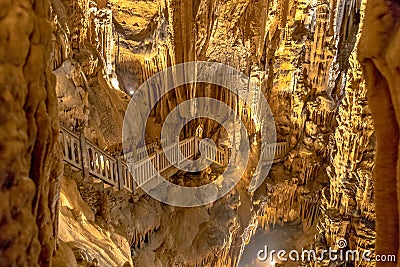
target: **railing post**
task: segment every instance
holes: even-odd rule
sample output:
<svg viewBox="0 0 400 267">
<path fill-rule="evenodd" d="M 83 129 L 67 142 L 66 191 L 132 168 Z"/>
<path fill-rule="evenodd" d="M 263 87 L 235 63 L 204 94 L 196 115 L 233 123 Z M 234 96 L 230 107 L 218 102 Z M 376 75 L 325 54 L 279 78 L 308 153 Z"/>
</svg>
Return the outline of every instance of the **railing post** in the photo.
<svg viewBox="0 0 400 267">
<path fill-rule="evenodd" d="M 224 150 L 224 166 L 227 166 L 229 163 L 229 151 L 228 147 L 225 147 Z"/>
<path fill-rule="evenodd" d="M 122 162 L 120 157 L 117 157 L 117 161 L 118 175 L 118 186 L 119 190 L 122 190 L 124 187 L 124 180 L 123 167 Z"/>
<path fill-rule="evenodd" d="M 280 147 L 278 142 L 275 147 L 276 151 L 275 152 L 274 160 L 277 159 L 279 159 L 280 153 Z"/>
<path fill-rule="evenodd" d="M 87 152 L 86 140 L 83 132 L 81 132 L 80 135 L 80 145 L 81 151 L 82 167 L 84 182 L 88 182 L 89 178 L 89 161 L 88 157 Z"/>
<path fill-rule="evenodd" d="M 199 152 L 199 140 L 197 136 L 195 136 L 194 139 L 194 155 L 197 156 Z"/>
<path fill-rule="evenodd" d="M 180 155 L 181 155 L 179 140 L 179 136 L 178 135 L 175 139 L 176 149 L 175 148 L 176 158 L 176 164 L 179 164 L 181 161 Z"/>
<path fill-rule="evenodd" d="M 135 196 L 137 189 L 138 185 L 137 184 L 136 179 L 135 175 L 136 177 L 135 166 L 133 162 L 132 161 L 130 168 L 130 176 L 132 180 L 132 192 Z"/>
<path fill-rule="evenodd" d="M 158 172 L 159 171 L 161 170 L 160 163 L 160 156 L 162 152 L 162 150 L 158 151 L 156 153 L 156 164 L 155 168 Z"/>
</svg>

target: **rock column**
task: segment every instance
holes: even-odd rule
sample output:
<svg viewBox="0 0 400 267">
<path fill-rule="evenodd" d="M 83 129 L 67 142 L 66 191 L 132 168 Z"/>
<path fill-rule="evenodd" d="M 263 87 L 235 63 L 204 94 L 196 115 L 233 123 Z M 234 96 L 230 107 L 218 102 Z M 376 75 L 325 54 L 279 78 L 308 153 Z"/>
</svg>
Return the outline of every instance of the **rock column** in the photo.
<svg viewBox="0 0 400 267">
<path fill-rule="evenodd" d="M 0 231 L 0 257 L 2 266 L 50 266 L 56 245 L 59 186 L 58 178 L 61 160 L 57 138 L 58 134 L 57 109 L 57 103 L 54 86 L 54 79 L 48 64 L 50 53 L 52 30 L 49 1 L 45 0 L 22 1 L 1 0 L 0 5 L 0 128 Z"/>
</svg>

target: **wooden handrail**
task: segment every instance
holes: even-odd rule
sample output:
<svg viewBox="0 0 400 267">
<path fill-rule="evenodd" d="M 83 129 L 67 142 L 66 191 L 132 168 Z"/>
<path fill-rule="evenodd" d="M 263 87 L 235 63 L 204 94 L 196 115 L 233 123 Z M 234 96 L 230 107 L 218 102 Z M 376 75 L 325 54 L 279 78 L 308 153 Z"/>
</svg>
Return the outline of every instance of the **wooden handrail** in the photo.
<svg viewBox="0 0 400 267">
<path fill-rule="evenodd" d="M 218 165 L 225 166 L 228 164 L 228 150 L 224 150 L 208 142 L 200 142 L 200 138 L 193 137 L 167 145 L 164 139 L 162 145 L 167 146 L 160 149 L 160 143 L 154 143 L 138 149 L 140 156 L 133 157 L 132 153 L 126 156 L 127 162 L 118 157 L 114 157 L 86 139 L 83 134 L 79 135 L 61 126 L 60 131 L 59 140 L 61 144 L 64 156 L 64 161 L 76 168 L 83 171 L 85 179 L 91 175 L 112 186 L 118 187 L 120 190 L 125 189 L 131 192 L 135 192 L 137 186 L 141 186 L 158 176 L 158 174 L 163 172 L 177 164 L 198 154 L 200 149 L 205 152 L 205 158 Z M 289 146 L 287 142 L 266 145 L 267 157 L 273 159 L 281 159 L 287 155 Z M 135 175 L 136 179 L 133 179 L 131 172 Z"/>
</svg>

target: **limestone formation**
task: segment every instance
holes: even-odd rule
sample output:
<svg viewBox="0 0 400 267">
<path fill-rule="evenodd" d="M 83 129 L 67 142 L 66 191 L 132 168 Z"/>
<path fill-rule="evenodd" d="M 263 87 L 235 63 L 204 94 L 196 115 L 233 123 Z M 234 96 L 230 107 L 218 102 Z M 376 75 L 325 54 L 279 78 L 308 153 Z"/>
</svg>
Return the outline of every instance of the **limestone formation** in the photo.
<svg viewBox="0 0 400 267">
<path fill-rule="evenodd" d="M 400 11 L 399 1 L 376 1 L 372 0 L 367 2 L 365 18 L 365 25 L 359 48 L 359 57 L 363 67 L 368 93 L 368 98 L 376 131 L 377 150 L 375 168 L 376 179 L 374 183 L 376 207 L 376 225 L 377 229 L 376 252 L 380 254 L 399 255 L 399 233 L 398 184 L 398 157 L 399 123 L 398 116 L 400 106 L 398 102 L 398 87 L 397 83 L 399 55 L 398 51 L 399 31 L 398 19 Z"/>
<path fill-rule="evenodd" d="M 350 57 L 350 68 L 347 74 L 347 80 L 343 98 L 338 109 L 338 125 L 334 135 L 336 144 L 331 154 L 332 165 L 327 168 L 327 173 L 330 179 L 329 195 L 325 192 L 322 206 L 323 218 L 319 226 L 320 236 L 318 240 L 326 240 L 326 244 L 333 246 L 341 239 L 347 239 L 349 248 L 363 252 L 368 250 L 374 253 L 375 235 L 375 205 L 373 179 L 375 140 L 375 135 L 370 110 L 368 106 L 365 84 L 360 65 L 356 59 L 356 49 Z M 361 266 L 369 266 L 368 262 L 360 262 Z"/>
<path fill-rule="evenodd" d="M 0 257 L 2 266 L 51 266 L 52 258 L 57 246 L 57 238 L 58 228 L 57 224 L 59 192 L 59 178 L 62 169 L 60 152 L 57 139 L 58 134 L 57 103 L 55 91 L 55 79 L 48 64 L 50 55 L 52 25 L 49 3 L 44 0 L 15 2 L 6 0 L 0 2 L 0 85 L 1 103 L 0 114 L 2 118 L 0 124 L 0 176 L 1 182 L 0 197 L 1 201 L 0 230 Z"/>
<path fill-rule="evenodd" d="M 266 236 L 289 226 L 296 244 L 281 249 L 303 246 L 321 251 L 328 248 L 338 249 L 338 240 L 347 241 L 342 250 L 370 251 L 373 255 L 399 253 L 398 168 L 399 110 L 398 91 L 399 53 L 398 49 L 400 4 L 394 0 L 276 0 L 272 1 L 232 0 L 222 1 L 200 0 L 50 0 L 18 1 L 0 0 L 0 133 L 0 201 L 0 266 L 227 266 L 257 266 L 260 262 L 244 254 L 261 232 Z M 255 193 L 249 190 L 251 177 L 255 174 L 265 136 L 260 136 L 254 108 L 231 92 L 213 85 L 198 83 L 187 84 L 174 89 L 155 103 L 153 99 L 161 93 L 161 84 L 153 84 L 140 108 L 155 105 L 147 122 L 134 125 L 134 131 L 146 130 L 145 140 L 135 140 L 149 146 L 132 148 L 134 153 L 140 150 L 155 153 L 164 141 L 159 138 L 166 118 L 176 106 L 191 98 L 208 97 L 220 100 L 232 108 L 232 114 L 211 110 L 217 117 L 231 115 L 244 123 L 251 143 L 248 166 L 234 163 L 245 172 L 235 189 L 216 202 L 201 207 L 189 208 L 169 206 L 152 198 L 134 184 L 127 190 L 129 176 L 122 155 L 122 132 L 124 117 L 131 96 L 153 75 L 174 65 L 192 61 L 220 62 L 243 72 L 267 99 L 274 117 L 279 148 L 270 171 L 261 187 Z M 181 141 L 194 135 L 210 138 L 232 159 L 241 145 L 232 141 L 244 135 L 234 122 L 227 130 L 212 119 L 200 118 L 189 122 L 180 133 Z M 199 173 L 187 173 L 174 169 L 168 177 L 169 182 L 186 186 L 204 185 L 219 178 L 225 167 L 215 164 Z M 345 263 L 324 258 L 302 262 L 303 266 L 341 266 Z M 59 138 L 60 125 L 76 139 L 66 144 L 63 134 Z M 96 169 L 105 176 L 126 178 L 113 181 L 103 179 L 88 168 Z M 352 266 L 375 266 L 375 262 L 357 261 L 346 263 Z M 92 153 L 88 160 L 80 143 L 90 145 Z M 184 110 L 178 115 L 185 119 L 192 110 Z"/>
<path fill-rule="evenodd" d="M 83 126 L 86 133 L 96 131 L 104 132 L 110 129 L 98 129 L 91 124 L 97 103 L 89 100 L 96 81 L 103 79 L 129 93 L 134 92 L 140 84 L 158 72 L 172 65 L 195 60 L 218 61 L 242 70 L 257 84 L 268 99 L 275 117 L 279 140 L 290 143 L 290 151 L 285 159 L 273 167 L 265 185 L 254 196 L 245 190 L 248 177 L 254 170 L 253 163 L 247 166 L 247 174 L 232 196 L 239 201 L 231 215 L 227 217 L 219 235 L 225 241 L 215 246 L 203 244 L 197 255 L 192 252 L 176 253 L 176 249 L 187 243 L 195 247 L 205 241 L 204 236 L 207 231 L 216 231 L 218 225 L 211 214 L 204 217 L 202 208 L 186 211 L 179 208 L 170 209 L 151 201 L 141 194 L 131 198 L 123 194 L 113 201 L 115 193 L 108 195 L 106 188 L 86 191 L 91 186 L 81 181 L 82 195 L 96 213 L 96 219 L 123 231 L 132 248 L 133 262 L 140 265 L 167 265 L 172 262 L 187 265 L 236 265 L 240 259 L 243 246 L 247 244 L 259 225 L 267 231 L 277 226 L 300 221 L 303 231 L 318 231 L 316 246 L 334 246 L 337 239 L 344 237 L 350 240 L 350 248 L 374 249 L 374 217 L 372 177 L 374 150 L 373 131 L 368 114 L 360 69 L 354 56 L 349 60 L 356 44 L 362 11 L 360 1 L 282 1 L 253 3 L 248 1 L 217 3 L 205 1 L 195 4 L 189 1 L 143 2 L 132 3 L 116 0 L 111 2 L 111 6 L 103 5 L 104 9 L 111 8 L 114 13 L 114 67 L 110 68 L 101 39 L 81 37 L 80 42 L 89 44 L 94 50 L 89 51 L 79 46 L 69 48 L 78 60 L 70 63 L 66 60 L 57 70 L 58 86 L 66 121 L 73 117 L 75 121 L 66 123 L 76 130 Z M 145 142 L 155 142 L 163 121 L 175 106 L 192 97 L 209 96 L 241 108 L 243 104 L 228 93 L 220 93 L 211 86 L 187 85 L 159 101 L 147 127 L 151 127 Z M 203 121 L 203 135 L 218 139 L 221 135 L 218 124 L 208 121 Z M 199 219 L 185 235 L 174 230 L 186 221 L 192 211 Z M 118 147 L 117 143 L 111 144 L 110 138 L 104 135 L 104 142 L 98 139 L 101 134 L 86 135 L 101 145 Z M 177 227 L 166 227 L 165 217 L 174 216 Z M 91 17 L 85 16 L 82 29 L 89 32 Z M 251 135 L 256 131 L 250 117 L 247 125 Z M 115 70 L 116 76 L 106 77 L 107 70 Z M 206 208 L 209 212 L 218 207 L 217 203 Z M 189 179 L 189 176 L 178 176 L 176 180 Z M 350 224 L 346 216 L 357 218 Z M 185 134 L 193 133 L 190 124 Z M 82 109 L 71 102 L 83 103 Z M 95 29 L 100 21 L 94 18 Z M 155 88 L 154 96 L 159 94 L 159 88 Z M 149 212 L 147 216 L 142 217 L 145 210 Z M 98 30 L 91 35 L 99 36 Z M 118 130 L 121 124 L 114 124 Z M 138 219 L 130 221 L 131 216 Z M 125 210 L 122 216 L 120 209 Z"/>
</svg>

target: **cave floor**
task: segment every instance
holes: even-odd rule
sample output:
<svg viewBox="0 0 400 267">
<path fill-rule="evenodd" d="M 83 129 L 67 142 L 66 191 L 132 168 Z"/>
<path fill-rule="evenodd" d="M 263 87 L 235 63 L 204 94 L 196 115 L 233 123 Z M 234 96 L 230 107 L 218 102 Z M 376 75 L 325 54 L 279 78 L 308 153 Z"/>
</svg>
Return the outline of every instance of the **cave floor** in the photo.
<svg viewBox="0 0 400 267">
<path fill-rule="evenodd" d="M 262 227 L 257 229 L 256 233 L 252 238 L 249 244 L 245 247 L 242 258 L 239 264 L 239 267 L 252 267 L 271 266 L 268 260 L 265 263 L 257 259 L 258 250 L 264 250 L 266 245 L 268 247 L 268 251 L 275 250 L 277 251 L 282 250 L 289 251 L 295 249 L 299 251 L 304 247 L 305 248 L 313 241 L 316 233 L 315 227 L 303 231 L 301 224 L 284 224 L 286 225 L 273 227 L 268 234 Z M 285 262 L 282 266 L 299 266 L 300 262 Z"/>
</svg>

